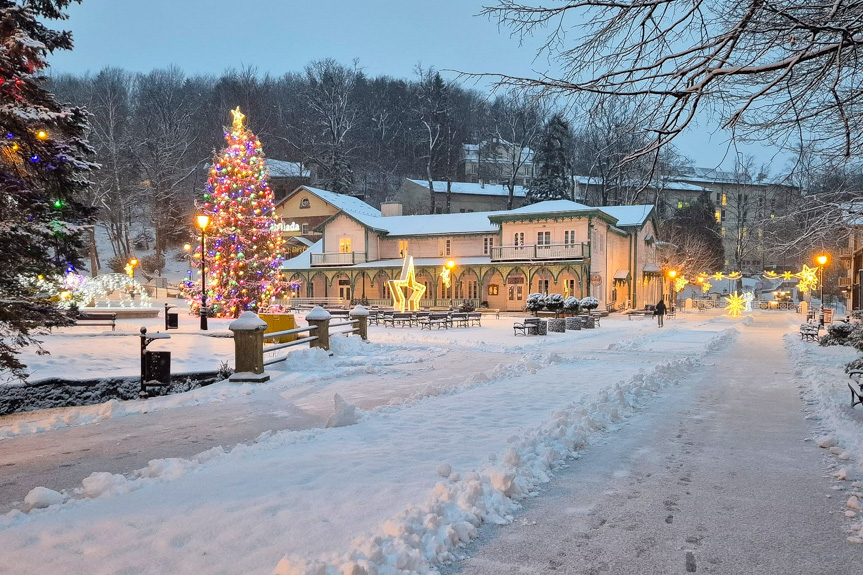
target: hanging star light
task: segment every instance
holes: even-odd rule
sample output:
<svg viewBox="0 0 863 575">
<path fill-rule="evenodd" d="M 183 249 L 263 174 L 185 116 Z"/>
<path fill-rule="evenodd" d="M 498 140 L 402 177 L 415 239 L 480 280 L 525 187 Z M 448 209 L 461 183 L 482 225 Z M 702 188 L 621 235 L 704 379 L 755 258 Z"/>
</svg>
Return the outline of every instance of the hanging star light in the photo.
<svg viewBox="0 0 863 575">
<path fill-rule="evenodd" d="M 819 268 L 811 268 L 804 263 L 802 271 L 793 275 L 799 279 L 798 290 L 804 293 L 811 290 L 815 290 L 817 288 L 818 282 L 817 272 Z"/>
<path fill-rule="evenodd" d="M 742 273 L 739 271 L 735 271 L 737 272 L 732 272 L 726 275 L 726 279 L 735 280 L 743 278 L 742 277 Z"/>
<path fill-rule="evenodd" d="M 725 277 L 723 273 L 721 272 L 715 272 L 717 273 L 713 274 L 713 278 L 717 280 L 721 280 Z"/>
<path fill-rule="evenodd" d="M 767 279 L 776 279 L 780 276 L 774 271 L 764 271 L 763 273 L 763 277 Z"/>
<path fill-rule="evenodd" d="M 705 280 L 702 284 L 701 283 L 703 293 L 708 293 L 710 289 L 712 286 L 712 284 Z"/>
<path fill-rule="evenodd" d="M 404 261 L 400 279 L 396 280 L 389 280 L 387 283 L 393 298 L 393 308 L 404 313 L 406 306 L 409 311 L 415 311 L 419 310 L 419 303 L 426 290 L 425 286 L 416 281 L 413 258 L 414 257 L 406 255 Z M 402 287 L 411 290 L 410 296 L 406 300 Z"/>
<path fill-rule="evenodd" d="M 792 279 L 793 275 L 792 272 L 788 271 L 787 271 L 782 274 L 782 278 L 785 280 L 789 280 Z"/>
<path fill-rule="evenodd" d="M 685 276 L 682 276 L 675 278 L 674 288 L 677 293 L 685 288 L 689 281 Z"/>
<path fill-rule="evenodd" d="M 727 303 L 725 310 L 729 316 L 734 318 L 741 317 L 741 313 L 745 308 L 745 297 L 740 295 L 735 291 L 732 295 L 723 298 Z"/>
</svg>

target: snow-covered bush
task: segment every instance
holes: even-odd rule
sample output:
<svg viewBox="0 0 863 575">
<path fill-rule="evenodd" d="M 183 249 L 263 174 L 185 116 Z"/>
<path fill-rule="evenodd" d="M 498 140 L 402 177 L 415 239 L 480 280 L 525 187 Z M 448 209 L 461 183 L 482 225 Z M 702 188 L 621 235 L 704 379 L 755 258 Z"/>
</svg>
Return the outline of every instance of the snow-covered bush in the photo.
<svg viewBox="0 0 863 575">
<path fill-rule="evenodd" d="M 563 308 L 565 312 L 572 314 L 577 314 L 579 310 L 579 299 L 573 296 L 568 296 L 564 301 Z"/>
<path fill-rule="evenodd" d="M 142 257 L 141 262 L 141 270 L 149 274 L 160 274 L 165 267 L 165 258 L 161 255 L 157 257 L 155 254 Z"/>
<path fill-rule="evenodd" d="M 546 301 L 545 296 L 541 293 L 533 293 L 528 296 L 526 303 L 526 309 L 531 312 L 535 313 L 541 310 L 545 307 Z"/>
<path fill-rule="evenodd" d="M 596 309 L 599 305 L 598 299 L 594 297 L 589 296 L 580 300 L 580 307 L 586 310 L 591 310 Z"/>
<path fill-rule="evenodd" d="M 545 304 L 547 309 L 556 313 L 557 315 L 563 309 L 564 303 L 564 297 L 560 294 L 549 294 L 546 298 L 546 302 Z"/>
<path fill-rule="evenodd" d="M 819 342 L 822 346 L 841 345 L 851 345 L 849 338 L 856 327 L 854 325 L 842 323 L 836 323 L 828 325 L 827 329 L 827 334 L 821 337 Z M 859 341 L 860 337 L 855 337 L 855 341 Z"/>
<path fill-rule="evenodd" d="M 468 300 L 464 300 L 459 307 L 459 311 L 463 313 L 469 313 L 474 312 L 476 308 L 472 301 Z"/>
</svg>

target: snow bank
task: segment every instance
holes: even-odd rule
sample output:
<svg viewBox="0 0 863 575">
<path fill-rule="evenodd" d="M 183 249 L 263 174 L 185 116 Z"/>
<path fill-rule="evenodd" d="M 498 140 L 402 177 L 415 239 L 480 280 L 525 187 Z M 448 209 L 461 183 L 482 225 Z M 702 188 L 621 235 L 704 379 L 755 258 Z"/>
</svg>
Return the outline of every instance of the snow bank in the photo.
<svg viewBox="0 0 863 575">
<path fill-rule="evenodd" d="M 329 418 L 325 426 L 326 428 L 343 427 L 356 424 L 359 420 L 356 410 L 356 406 L 345 401 L 339 394 L 334 394 L 334 412 Z"/>
</svg>

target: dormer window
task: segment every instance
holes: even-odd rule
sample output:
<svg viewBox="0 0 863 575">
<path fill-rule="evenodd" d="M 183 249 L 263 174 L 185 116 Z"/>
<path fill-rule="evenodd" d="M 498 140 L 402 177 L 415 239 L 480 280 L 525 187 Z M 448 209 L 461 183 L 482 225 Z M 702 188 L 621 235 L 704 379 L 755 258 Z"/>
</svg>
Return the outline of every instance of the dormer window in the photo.
<svg viewBox="0 0 863 575">
<path fill-rule="evenodd" d="M 311 207 L 310 202 L 308 198 L 303 198 L 300 202 L 299 208 L 302 209 L 308 209 Z"/>
</svg>

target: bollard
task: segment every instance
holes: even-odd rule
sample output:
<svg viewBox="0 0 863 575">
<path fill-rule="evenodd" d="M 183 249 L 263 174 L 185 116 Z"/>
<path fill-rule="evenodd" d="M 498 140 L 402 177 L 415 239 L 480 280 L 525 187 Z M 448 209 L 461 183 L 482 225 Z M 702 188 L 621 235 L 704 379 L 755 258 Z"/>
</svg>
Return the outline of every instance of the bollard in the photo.
<svg viewBox="0 0 863 575">
<path fill-rule="evenodd" d="M 310 342 L 310 347 L 319 347 L 325 350 L 329 351 L 329 326 L 331 315 L 326 310 L 319 306 L 315 306 L 305 318 L 309 326 L 314 326 L 318 327 L 309 334 L 317 336 L 317 340 Z"/>
<path fill-rule="evenodd" d="M 271 377 L 264 372 L 263 357 L 263 335 L 268 325 L 252 311 L 245 311 L 228 326 L 234 335 L 235 347 L 235 372 L 228 380 L 232 382 L 267 382 Z"/>
<path fill-rule="evenodd" d="M 358 333 L 362 340 L 367 341 L 368 339 L 368 320 L 369 312 L 363 305 L 357 305 L 349 314 L 351 319 L 357 319 L 358 323 L 357 327 Z"/>
</svg>

